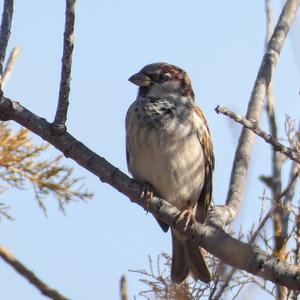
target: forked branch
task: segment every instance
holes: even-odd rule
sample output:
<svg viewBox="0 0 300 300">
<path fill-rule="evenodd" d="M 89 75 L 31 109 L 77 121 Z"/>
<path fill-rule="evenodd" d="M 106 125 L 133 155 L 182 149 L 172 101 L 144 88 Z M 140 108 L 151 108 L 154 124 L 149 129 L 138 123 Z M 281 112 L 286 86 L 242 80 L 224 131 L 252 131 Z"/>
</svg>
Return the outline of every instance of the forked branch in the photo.
<svg viewBox="0 0 300 300">
<path fill-rule="evenodd" d="M 66 0 L 65 26 L 64 36 L 63 51 L 60 86 L 58 103 L 55 118 L 53 124 L 53 128 L 55 133 L 63 133 L 66 129 L 66 125 L 67 115 L 69 103 L 70 85 L 71 79 L 72 55 L 74 44 L 74 33 L 75 11 L 75 4 L 76 0 Z"/>
<path fill-rule="evenodd" d="M 246 118 L 235 113 L 229 110 L 228 108 L 224 107 L 217 106 L 215 110 L 218 114 L 219 113 L 223 114 L 229 117 L 238 123 L 241 124 L 248 129 L 252 131 L 257 135 L 264 139 L 264 141 L 273 146 L 274 151 L 278 151 L 282 153 L 286 156 L 298 163 L 300 164 L 300 154 L 289 147 L 285 146 L 279 142 L 269 134 L 264 131 L 258 127 L 257 123 L 254 123 Z"/>
<path fill-rule="evenodd" d="M 300 4 L 298 0 L 287 0 L 271 38 L 269 42 L 258 73 L 250 99 L 246 116 L 246 119 L 259 123 L 260 118 L 268 86 L 271 80 L 278 58 L 291 26 L 295 18 L 297 9 Z M 226 224 L 231 223 L 237 215 L 240 209 L 244 195 L 247 173 L 250 160 L 251 154 L 255 139 L 255 134 L 249 129 L 244 127 L 242 131 L 236 151 L 232 169 L 230 182 L 227 196 L 226 205 L 220 206 L 216 206 L 209 214 L 208 223 L 223 227 Z"/>
</svg>

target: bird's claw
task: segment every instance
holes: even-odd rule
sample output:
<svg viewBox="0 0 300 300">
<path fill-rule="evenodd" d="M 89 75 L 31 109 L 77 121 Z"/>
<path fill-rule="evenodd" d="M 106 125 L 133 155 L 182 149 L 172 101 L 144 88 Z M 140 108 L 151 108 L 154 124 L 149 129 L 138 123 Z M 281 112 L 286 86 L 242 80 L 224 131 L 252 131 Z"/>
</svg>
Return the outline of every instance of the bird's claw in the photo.
<svg viewBox="0 0 300 300">
<path fill-rule="evenodd" d="M 193 209 L 192 207 L 188 207 L 180 212 L 177 217 L 175 224 L 177 224 L 182 221 L 184 221 L 184 230 L 185 232 L 187 228 L 190 224 L 194 224 L 195 222 L 195 217 L 193 213 Z"/>
<path fill-rule="evenodd" d="M 146 213 L 148 213 L 150 205 L 151 200 L 153 199 L 153 195 L 154 195 L 153 189 L 151 185 L 147 183 L 146 182 L 143 186 L 142 191 L 140 196 L 140 200 L 144 199 L 145 197 L 145 207 Z"/>
</svg>

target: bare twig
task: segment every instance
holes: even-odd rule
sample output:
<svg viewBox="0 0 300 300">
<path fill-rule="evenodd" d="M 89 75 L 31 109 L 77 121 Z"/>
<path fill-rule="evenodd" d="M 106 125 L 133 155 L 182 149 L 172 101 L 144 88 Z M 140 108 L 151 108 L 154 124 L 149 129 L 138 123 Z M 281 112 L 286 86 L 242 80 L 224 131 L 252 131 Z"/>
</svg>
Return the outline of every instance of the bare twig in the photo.
<svg viewBox="0 0 300 300">
<path fill-rule="evenodd" d="M 14 257 L 12 255 L 9 251 L 2 246 L 0 246 L 0 255 L 3 260 L 4 260 L 12 267 L 21 275 L 24 277 L 42 293 L 43 295 L 55 300 L 68 300 L 67 298 L 63 296 L 57 291 L 51 288 L 38 278 L 33 272 L 28 269 L 19 261 Z"/>
<path fill-rule="evenodd" d="M 297 162 L 298 163 L 300 163 L 300 154 L 292 149 L 283 145 L 280 143 L 274 138 L 269 134 L 264 131 L 257 126 L 257 123 L 254 123 L 248 119 L 233 112 L 228 109 L 229 108 L 217 106 L 216 109 L 215 109 L 217 113 L 221 113 L 229 117 L 235 121 L 241 124 L 248 129 L 249 129 L 257 135 L 264 139 L 265 141 L 273 146 L 274 151 L 278 151 L 282 153 L 291 159 Z"/>
<path fill-rule="evenodd" d="M 3 74 L 5 55 L 6 57 L 6 51 L 11 31 L 11 26 L 13 14 L 13 9 L 14 1 L 12 0 L 4 0 L 3 10 L 1 26 L 0 37 L 0 78 L 1 78 Z"/>
<path fill-rule="evenodd" d="M 237 270 L 236 268 L 232 268 L 230 272 L 226 277 L 225 281 L 222 284 L 220 288 L 217 292 L 217 293 L 213 299 L 213 300 L 217 300 L 221 299 L 222 296 L 226 289 L 229 285 L 229 284 Z"/>
<path fill-rule="evenodd" d="M 259 122 L 268 85 L 269 85 L 283 45 L 291 25 L 294 21 L 297 9 L 300 3 L 296 0 L 287 0 L 283 9 L 273 34 L 268 44 L 267 50 L 262 61 L 254 86 L 248 106 L 246 118 L 255 122 Z M 217 226 L 223 226 L 233 221 L 238 213 L 240 209 L 242 202 L 245 186 L 248 167 L 255 138 L 255 134 L 246 128 L 243 128 L 235 155 L 227 197 L 226 206 L 218 206 L 209 213 L 208 222 L 212 224 L 216 223 Z"/>
<path fill-rule="evenodd" d="M 287 186 L 282 193 L 280 193 L 271 208 L 265 216 L 261 221 L 254 233 L 253 233 L 249 242 L 250 244 L 254 244 L 254 243 L 256 239 L 267 222 L 276 210 L 284 205 L 288 205 L 286 203 L 287 198 L 289 199 L 294 196 L 293 195 L 299 173 L 298 165 L 295 162 L 294 167 L 289 182 Z M 226 277 L 225 280 L 221 286 L 213 300 L 217 300 L 221 298 L 224 292 L 230 283 L 237 269 L 235 268 L 234 267 Z M 283 205 L 279 204 L 282 199 Z"/>
<path fill-rule="evenodd" d="M 127 287 L 126 277 L 123 275 L 121 278 L 120 282 L 120 286 L 121 300 L 128 300 Z"/>
<path fill-rule="evenodd" d="M 274 205 L 277 207 L 276 212 L 274 219 L 276 220 L 274 222 L 275 244 L 274 256 L 281 260 L 286 260 L 287 256 L 286 244 L 289 238 L 288 229 L 288 224 L 291 212 L 291 205 L 293 197 L 294 197 L 297 180 L 299 176 L 299 166 L 297 163 L 293 163 L 291 168 L 289 181 L 288 185 L 283 193 L 282 199 L 282 203 L 279 199 L 274 198 Z"/>
<path fill-rule="evenodd" d="M 289 182 L 287 186 L 284 190 L 278 197 L 277 199 L 274 199 L 274 203 L 267 214 L 265 216 L 260 223 L 257 229 L 252 236 L 250 243 L 253 243 L 256 239 L 258 235 L 267 222 L 274 212 L 279 207 L 286 206 L 286 197 L 290 198 L 294 192 L 297 178 L 298 178 L 299 174 L 299 170 L 298 169 L 294 171 L 291 175 Z M 279 203 L 282 198 L 283 200 L 283 204 Z"/>
<path fill-rule="evenodd" d="M 56 133 L 63 133 L 66 129 L 66 124 L 69 101 L 70 86 L 71 78 L 72 55 L 74 44 L 74 34 L 75 12 L 75 4 L 76 0 L 66 0 L 65 26 L 64 37 L 63 52 L 61 73 L 61 77 L 59 95 L 58 103 L 55 118 L 53 124 L 53 128 Z"/>
<path fill-rule="evenodd" d="M 1 85 L 3 89 L 4 87 L 11 75 L 17 59 L 19 55 L 20 51 L 20 47 L 15 47 L 11 52 L 5 67 L 1 81 Z"/>
</svg>

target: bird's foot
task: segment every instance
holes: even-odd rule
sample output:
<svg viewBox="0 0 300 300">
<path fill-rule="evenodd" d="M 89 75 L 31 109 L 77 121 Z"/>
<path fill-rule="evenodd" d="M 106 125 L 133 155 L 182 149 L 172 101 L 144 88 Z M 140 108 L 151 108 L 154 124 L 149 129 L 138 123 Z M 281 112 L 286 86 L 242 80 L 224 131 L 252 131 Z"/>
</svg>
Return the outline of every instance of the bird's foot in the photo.
<svg viewBox="0 0 300 300">
<path fill-rule="evenodd" d="M 193 213 L 193 207 L 189 206 L 187 208 L 183 210 L 178 214 L 177 219 L 175 223 L 176 224 L 177 224 L 182 221 L 184 221 L 184 230 L 185 232 L 187 228 L 190 224 L 194 224 L 196 220 L 195 221 L 195 217 Z"/>
<path fill-rule="evenodd" d="M 147 214 L 149 210 L 150 203 L 153 198 L 154 193 L 153 188 L 149 183 L 145 183 L 143 186 L 140 197 L 140 201 L 141 200 L 145 198 L 145 208 Z"/>
</svg>

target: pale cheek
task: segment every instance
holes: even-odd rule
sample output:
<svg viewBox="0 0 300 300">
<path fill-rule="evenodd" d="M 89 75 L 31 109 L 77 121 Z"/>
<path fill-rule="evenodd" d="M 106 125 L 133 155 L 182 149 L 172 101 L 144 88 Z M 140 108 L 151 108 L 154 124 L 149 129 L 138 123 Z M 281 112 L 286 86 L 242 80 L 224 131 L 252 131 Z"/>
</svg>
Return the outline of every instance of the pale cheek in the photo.
<svg viewBox="0 0 300 300">
<path fill-rule="evenodd" d="M 149 90 L 149 94 L 147 94 L 151 97 L 160 98 L 168 96 L 168 97 L 172 96 L 175 97 L 179 95 L 182 95 L 183 91 L 182 87 L 181 86 L 178 81 L 167 81 L 169 82 L 159 83 L 154 83 L 150 89 Z"/>
</svg>

